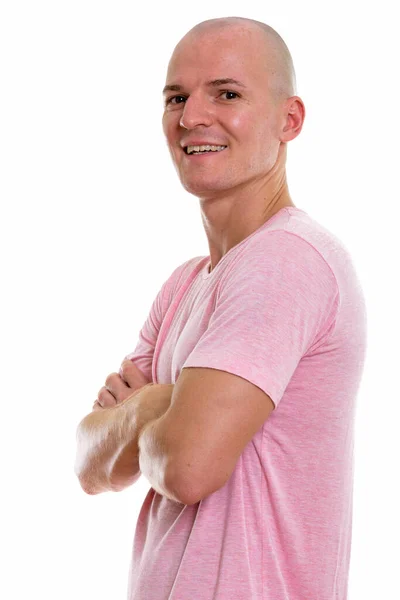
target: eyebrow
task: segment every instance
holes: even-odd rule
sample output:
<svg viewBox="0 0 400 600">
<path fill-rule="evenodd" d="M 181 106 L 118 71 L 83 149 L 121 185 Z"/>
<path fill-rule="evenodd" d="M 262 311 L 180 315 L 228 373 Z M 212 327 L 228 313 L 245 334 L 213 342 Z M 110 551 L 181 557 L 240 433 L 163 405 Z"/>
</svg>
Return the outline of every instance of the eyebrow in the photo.
<svg viewBox="0 0 400 600">
<path fill-rule="evenodd" d="M 239 81 L 231 78 L 220 78 L 222 79 L 217 79 L 207 82 L 205 85 L 215 87 L 226 84 L 232 84 L 241 87 L 245 88 L 245 85 Z M 172 84 L 170 85 L 166 85 L 163 90 L 163 94 L 169 91 L 182 91 L 184 87 L 176 84 Z"/>
</svg>

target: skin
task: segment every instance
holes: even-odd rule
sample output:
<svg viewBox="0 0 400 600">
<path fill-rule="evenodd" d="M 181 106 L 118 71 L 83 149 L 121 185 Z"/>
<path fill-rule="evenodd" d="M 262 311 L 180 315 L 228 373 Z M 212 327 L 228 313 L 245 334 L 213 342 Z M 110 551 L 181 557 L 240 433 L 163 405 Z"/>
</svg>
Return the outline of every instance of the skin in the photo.
<svg viewBox="0 0 400 600">
<path fill-rule="evenodd" d="M 99 390 L 97 398 L 93 405 L 93 411 L 116 406 L 131 396 L 133 392 L 138 390 L 150 383 L 132 361 L 126 360 L 122 363 L 120 373 L 113 372 L 106 377 L 105 385 Z"/>
<path fill-rule="evenodd" d="M 140 370 L 129 360 L 122 363 L 120 373 L 111 373 L 106 380 L 106 385 L 101 388 L 92 411 L 79 423 L 77 431 L 77 451 L 75 465 L 75 472 L 79 479 L 82 487 L 88 494 L 96 494 L 106 491 L 119 491 L 134 483 L 140 475 L 139 450 L 139 437 L 148 424 L 158 421 L 169 410 L 174 384 L 154 384 L 146 380 Z"/>
<path fill-rule="evenodd" d="M 291 87 L 281 83 L 285 78 L 278 74 L 277 79 L 273 80 L 279 66 L 279 47 L 274 39 L 252 21 L 241 19 L 219 19 L 201 24 L 185 35 L 175 48 L 168 67 L 166 86 L 179 85 L 180 91 L 167 90 L 165 94 L 165 108 L 162 121 L 164 133 L 173 162 L 183 187 L 189 192 L 199 198 L 202 219 L 209 245 L 212 270 L 227 252 L 257 229 L 283 207 L 294 205 L 290 196 L 286 179 L 286 147 L 288 142 L 300 134 L 305 116 L 304 102 L 297 96 L 286 97 Z M 181 147 L 197 141 L 209 141 L 215 145 L 227 145 L 225 150 L 201 156 L 188 156 Z M 209 87 L 207 82 L 230 77 L 243 83 L 245 88 L 230 83 Z M 273 93 L 274 84 L 279 93 Z"/>
</svg>

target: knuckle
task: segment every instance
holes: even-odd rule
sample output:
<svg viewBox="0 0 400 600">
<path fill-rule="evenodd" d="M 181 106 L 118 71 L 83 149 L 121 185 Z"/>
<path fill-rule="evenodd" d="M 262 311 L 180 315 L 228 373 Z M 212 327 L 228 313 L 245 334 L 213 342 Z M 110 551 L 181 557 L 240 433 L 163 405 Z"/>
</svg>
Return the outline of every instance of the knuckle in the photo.
<svg viewBox="0 0 400 600">
<path fill-rule="evenodd" d="M 133 364 L 131 360 L 127 359 L 125 359 L 122 364 L 122 371 L 124 372 L 128 371 L 128 370 Z"/>
<path fill-rule="evenodd" d="M 107 386 L 111 384 L 112 384 L 112 380 L 114 379 L 115 373 L 112 373 L 108 375 L 105 381 L 106 386 Z"/>
<path fill-rule="evenodd" d="M 115 405 L 116 403 L 116 399 L 112 393 L 104 386 L 100 389 L 100 390 L 98 394 L 98 401 L 101 407 L 104 408 L 110 407 Z"/>
<path fill-rule="evenodd" d="M 108 390 L 103 386 L 99 391 L 98 394 L 98 399 L 104 401 L 107 395 Z"/>
</svg>

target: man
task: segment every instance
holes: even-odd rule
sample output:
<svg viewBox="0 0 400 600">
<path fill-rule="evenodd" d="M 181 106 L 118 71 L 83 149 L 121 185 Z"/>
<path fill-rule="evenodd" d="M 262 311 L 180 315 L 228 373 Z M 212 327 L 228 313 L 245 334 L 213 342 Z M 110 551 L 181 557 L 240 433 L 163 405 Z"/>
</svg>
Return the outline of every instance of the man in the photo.
<svg viewBox="0 0 400 600">
<path fill-rule="evenodd" d="M 304 102 L 295 94 L 295 78 L 291 55 L 280 36 L 264 23 L 233 17 L 202 22 L 185 35 L 173 52 L 166 79 L 163 126 L 172 159 L 184 188 L 199 199 L 210 255 L 194 258 L 177 267 L 158 293 L 134 351 L 119 371 L 108 376 L 91 413 L 79 425 L 76 470 L 83 488 L 89 493 L 122 489 L 144 474 L 152 486 L 143 505 L 136 528 L 129 587 L 130 600 L 346 600 L 351 541 L 353 464 L 353 434 L 356 399 L 363 368 L 366 345 L 366 315 L 363 294 L 350 257 L 338 238 L 292 203 L 285 176 L 286 144 L 300 134 L 305 116 Z"/>
</svg>

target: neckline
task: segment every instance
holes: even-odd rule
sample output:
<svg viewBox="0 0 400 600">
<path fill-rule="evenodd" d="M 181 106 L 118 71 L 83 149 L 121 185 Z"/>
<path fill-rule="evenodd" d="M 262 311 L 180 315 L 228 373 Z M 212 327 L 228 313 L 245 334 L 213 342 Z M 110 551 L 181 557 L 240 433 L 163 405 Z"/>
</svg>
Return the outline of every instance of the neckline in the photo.
<svg viewBox="0 0 400 600">
<path fill-rule="evenodd" d="M 211 277 L 218 268 L 222 261 L 233 251 L 242 245 L 251 238 L 263 229 L 270 225 L 276 218 L 282 214 L 282 211 L 288 211 L 289 213 L 295 211 L 305 214 L 309 214 L 303 210 L 297 207 L 291 206 L 283 207 L 267 220 L 261 226 L 240 242 L 234 246 L 222 257 L 218 263 L 211 272 L 209 272 L 210 264 L 211 266 L 210 256 L 206 256 L 204 259 L 205 261 L 205 265 L 203 269 L 203 280 Z"/>
</svg>

